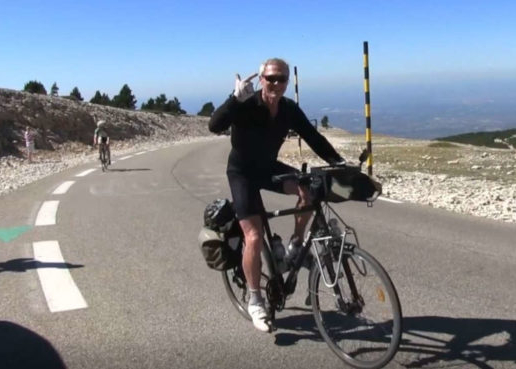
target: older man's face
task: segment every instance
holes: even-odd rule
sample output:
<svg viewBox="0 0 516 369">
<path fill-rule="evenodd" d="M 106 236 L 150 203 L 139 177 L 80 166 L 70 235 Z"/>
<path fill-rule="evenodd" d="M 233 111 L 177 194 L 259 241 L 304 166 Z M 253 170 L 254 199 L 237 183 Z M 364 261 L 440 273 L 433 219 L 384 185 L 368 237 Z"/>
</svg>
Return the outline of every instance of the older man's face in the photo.
<svg viewBox="0 0 516 369">
<path fill-rule="evenodd" d="M 284 95 L 288 84 L 288 70 L 285 66 L 277 64 L 268 64 L 265 68 L 263 73 L 260 78 L 260 82 L 263 89 L 263 93 L 265 98 L 279 99 Z"/>
</svg>

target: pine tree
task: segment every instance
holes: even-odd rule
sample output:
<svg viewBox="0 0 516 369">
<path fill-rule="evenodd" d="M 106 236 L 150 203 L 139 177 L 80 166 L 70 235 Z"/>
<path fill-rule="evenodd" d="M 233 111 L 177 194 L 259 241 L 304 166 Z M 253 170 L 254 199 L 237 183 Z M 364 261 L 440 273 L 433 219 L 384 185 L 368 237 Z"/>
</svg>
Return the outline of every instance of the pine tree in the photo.
<svg viewBox="0 0 516 369">
<path fill-rule="evenodd" d="M 174 100 L 169 100 L 164 111 L 166 112 L 170 112 L 174 114 L 186 114 L 186 110 L 185 112 L 182 108 L 181 110 L 179 99 L 178 101 L 177 97 L 174 97 Z"/>
<path fill-rule="evenodd" d="M 111 101 L 108 95 L 104 93 L 101 94 L 100 91 L 97 90 L 95 94 L 91 100 L 90 99 L 90 103 L 92 103 L 102 105 L 110 105 L 111 103 Z"/>
<path fill-rule="evenodd" d="M 141 110 L 155 110 L 155 100 L 152 98 L 150 98 L 147 103 L 148 104 L 142 103 Z"/>
<path fill-rule="evenodd" d="M 137 100 L 136 100 L 134 95 L 132 95 L 132 91 L 131 90 L 127 84 L 124 84 L 118 95 L 114 96 L 113 101 L 113 106 L 121 108 L 131 109 L 135 109 Z"/>
<path fill-rule="evenodd" d="M 101 101 L 100 104 L 103 105 L 112 105 L 112 102 L 108 95 L 109 94 L 103 93 L 101 97 Z"/>
<path fill-rule="evenodd" d="M 83 101 L 84 100 L 78 88 L 76 87 L 74 87 L 72 91 L 70 93 L 70 97 L 71 97 L 79 101 Z"/>
<path fill-rule="evenodd" d="M 202 106 L 201 111 L 198 112 L 197 115 L 202 116 L 208 116 L 208 117 L 212 116 L 213 112 L 214 112 L 215 108 L 212 102 L 207 102 L 209 103 L 206 103 Z"/>
<path fill-rule="evenodd" d="M 56 83 L 55 81 L 51 87 L 51 90 L 50 95 L 53 96 L 58 96 L 58 93 L 59 89 Z"/>
<path fill-rule="evenodd" d="M 155 109 L 157 110 L 164 111 L 166 105 L 167 99 L 165 94 L 160 94 L 155 100 Z"/>
<path fill-rule="evenodd" d="M 41 82 L 37 81 L 30 81 L 24 85 L 24 91 L 31 93 L 33 93 L 47 95 L 47 92 L 44 86 Z"/>
<path fill-rule="evenodd" d="M 97 90 L 95 94 L 90 101 L 90 103 L 97 104 L 101 104 L 102 98 L 102 96 L 99 90 Z"/>
</svg>

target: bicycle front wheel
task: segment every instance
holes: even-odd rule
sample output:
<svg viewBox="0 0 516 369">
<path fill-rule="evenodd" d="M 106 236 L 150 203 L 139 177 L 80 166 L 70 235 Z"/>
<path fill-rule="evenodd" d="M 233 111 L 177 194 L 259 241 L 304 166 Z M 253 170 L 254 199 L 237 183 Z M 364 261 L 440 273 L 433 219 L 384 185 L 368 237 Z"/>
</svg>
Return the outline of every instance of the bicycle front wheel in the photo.
<svg viewBox="0 0 516 369">
<path fill-rule="evenodd" d="M 390 278 L 378 261 L 363 249 L 355 248 L 351 251 L 346 251 L 339 269 L 336 262 L 322 264 L 323 278 L 319 266 L 314 262 L 310 275 L 310 295 L 314 317 L 318 328 L 325 341 L 336 355 L 347 364 L 357 368 L 369 369 L 380 368 L 386 365 L 394 356 L 399 346 L 401 335 L 401 309 L 398 296 Z M 330 286 L 335 282 L 335 286 Z"/>
</svg>

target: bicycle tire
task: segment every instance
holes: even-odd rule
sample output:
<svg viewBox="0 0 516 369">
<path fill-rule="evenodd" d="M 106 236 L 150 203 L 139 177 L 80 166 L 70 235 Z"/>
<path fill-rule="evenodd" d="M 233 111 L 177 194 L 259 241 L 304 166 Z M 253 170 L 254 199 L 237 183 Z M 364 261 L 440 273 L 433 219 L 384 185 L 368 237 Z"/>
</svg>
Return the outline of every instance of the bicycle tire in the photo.
<svg viewBox="0 0 516 369">
<path fill-rule="evenodd" d="M 334 290 L 327 287 L 324 282 L 318 264 L 314 263 L 310 272 L 309 287 L 313 313 L 318 328 L 323 338 L 330 348 L 342 361 L 353 367 L 363 369 L 374 369 L 383 367 L 392 360 L 398 349 L 400 343 L 402 328 L 402 314 L 399 299 L 393 283 L 385 270 L 377 260 L 365 250 L 356 247 L 352 250 L 344 252 L 348 256 L 343 258 L 343 265 L 346 261 L 350 267 L 357 290 L 361 299 L 359 311 L 347 311 L 335 298 Z M 347 301 L 351 301 L 349 284 L 342 267 L 339 276 L 339 284 L 341 292 Z M 323 269 L 327 269 L 327 265 L 323 264 Z M 370 316 L 376 313 L 379 317 Z M 372 287 L 372 292 L 366 289 Z"/>
<path fill-rule="evenodd" d="M 103 172 L 107 171 L 108 170 L 108 166 L 107 162 L 106 153 L 107 151 L 105 146 L 104 145 L 101 149 L 100 156 L 101 168 Z"/>
<path fill-rule="evenodd" d="M 238 312 L 247 320 L 251 321 L 251 318 L 247 311 L 247 307 L 249 300 L 249 292 L 247 288 L 246 280 L 241 265 L 221 272 L 224 285 L 227 293 L 231 302 Z M 262 296 L 265 292 L 265 287 L 269 279 L 268 276 L 262 273 L 260 286 L 262 290 Z"/>
</svg>

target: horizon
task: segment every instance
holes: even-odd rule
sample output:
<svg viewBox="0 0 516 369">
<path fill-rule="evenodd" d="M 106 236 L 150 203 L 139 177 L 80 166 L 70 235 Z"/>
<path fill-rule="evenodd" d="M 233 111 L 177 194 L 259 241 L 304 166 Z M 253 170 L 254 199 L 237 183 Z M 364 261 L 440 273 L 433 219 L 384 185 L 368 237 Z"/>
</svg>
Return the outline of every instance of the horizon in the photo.
<svg viewBox="0 0 516 369">
<path fill-rule="evenodd" d="M 467 129 L 468 123 L 447 116 L 450 104 L 456 107 L 456 112 L 472 118 L 469 125 L 473 131 L 487 127 L 516 127 L 514 103 L 516 94 L 516 27 L 508 15 L 516 12 L 516 3 L 498 0 L 490 2 L 457 0 L 452 3 L 442 0 L 426 3 L 397 0 L 388 2 L 344 3 L 336 0 L 326 1 L 324 7 L 309 1 L 260 2 L 260 8 L 232 0 L 215 3 L 204 1 L 175 2 L 159 1 L 150 3 L 134 0 L 105 2 L 94 0 L 84 4 L 57 0 L 48 4 L 30 0 L 3 5 L 3 20 L 0 26 L 0 87 L 21 91 L 26 83 L 33 80 L 41 82 L 49 92 L 53 82 L 57 83 L 60 96 L 68 95 L 74 87 L 78 88 L 85 101 L 89 101 L 97 90 L 113 98 L 126 83 L 137 100 L 137 107 L 162 93 L 169 99 L 178 98 L 183 109 L 194 116 L 207 101 L 218 107 L 233 90 L 235 72 L 245 77 L 257 70 L 260 63 L 270 57 L 282 57 L 299 71 L 299 101 L 308 118 L 320 120 L 325 114 L 335 126 L 354 127 L 355 122 L 363 125 L 363 41 L 369 44 L 370 83 L 373 132 L 396 132 L 396 121 L 403 121 L 402 131 L 427 136 L 440 127 L 444 114 L 452 131 Z M 294 98 L 292 77 L 285 96 Z M 475 111 L 483 111 L 483 116 L 476 120 Z"/>
</svg>

